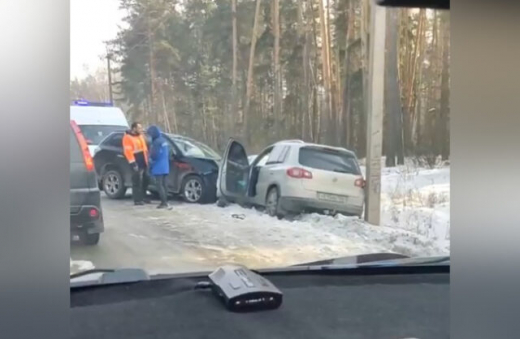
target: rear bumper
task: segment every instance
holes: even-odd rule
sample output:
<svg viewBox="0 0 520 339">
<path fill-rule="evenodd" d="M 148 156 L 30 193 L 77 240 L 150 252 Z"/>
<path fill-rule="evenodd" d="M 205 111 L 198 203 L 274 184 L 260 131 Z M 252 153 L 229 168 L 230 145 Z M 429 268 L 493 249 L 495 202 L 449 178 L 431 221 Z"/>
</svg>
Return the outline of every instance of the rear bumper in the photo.
<svg viewBox="0 0 520 339">
<path fill-rule="evenodd" d="M 350 204 L 339 204 L 331 202 L 326 202 L 319 200 L 310 198 L 288 197 L 281 197 L 280 202 L 282 209 L 287 211 L 296 213 L 303 212 L 317 212 L 321 213 L 325 211 L 332 211 L 347 215 L 356 216 L 361 216 L 363 212 L 363 204 L 358 205 Z"/>
<path fill-rule="evenodd" d="M 104 230 L 104 225 L 103 216 L 102 212 L 100 208 L 92 205 L 93 206 L 81 206 L 77 212 L 70 214 L 70 226 L 71 234 L 86 232 L 90 234 L 97 233 L 102 233 Z M 97 216 L 92 218 L 91 213 L 92 209 L 93 210 L 97 211 Z"/>
</svg>

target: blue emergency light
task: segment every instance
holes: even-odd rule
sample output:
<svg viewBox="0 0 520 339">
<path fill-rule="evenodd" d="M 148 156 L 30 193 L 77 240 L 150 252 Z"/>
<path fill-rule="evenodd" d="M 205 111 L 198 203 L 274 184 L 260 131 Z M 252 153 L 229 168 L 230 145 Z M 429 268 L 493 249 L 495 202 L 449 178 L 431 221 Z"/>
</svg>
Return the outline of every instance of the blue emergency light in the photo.
<svg viewBox="0 0 520 339">
<path fill-rule="evenodd" d="M 110 102 L 91 102 L 84 100 L 76 100 L 72 103 L 77 106 L 87 106 L 106 107 L 111 107 L 114 105 Z"/>
</svg>

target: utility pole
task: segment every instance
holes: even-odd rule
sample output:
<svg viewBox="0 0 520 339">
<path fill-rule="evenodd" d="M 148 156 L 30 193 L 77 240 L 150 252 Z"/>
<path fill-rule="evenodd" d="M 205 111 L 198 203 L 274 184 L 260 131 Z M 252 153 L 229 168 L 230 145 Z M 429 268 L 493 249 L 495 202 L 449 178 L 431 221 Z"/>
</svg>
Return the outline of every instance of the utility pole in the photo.
<svg viewBox="0 0 520 339">
<path fill-rule="evenodd" d="M 386 11 L 384 7 L 380 7 L 374 3 L 371 4 L 370 33 L 368 94 L 367 115 L 367 147 L 366 176 L 367 180 L 366 193 L 365 220 L 369 223 L 375 225 L 380 225 L 381 173 L 382 138 L 383 128 L 384 83 L 385 67 L 385 48 L 386 26 Z"/>
<path fill-rule="evenodd" d="M 107 62 L 107 68 L 108 80 L 109 98 L 111 104 L 113 104 L 113 91 L 112 86 L 111 67 L 111 62 L 112 54 L 109 52 L 107 52 L 107 58 L 106 56 Z"/>
</svg>

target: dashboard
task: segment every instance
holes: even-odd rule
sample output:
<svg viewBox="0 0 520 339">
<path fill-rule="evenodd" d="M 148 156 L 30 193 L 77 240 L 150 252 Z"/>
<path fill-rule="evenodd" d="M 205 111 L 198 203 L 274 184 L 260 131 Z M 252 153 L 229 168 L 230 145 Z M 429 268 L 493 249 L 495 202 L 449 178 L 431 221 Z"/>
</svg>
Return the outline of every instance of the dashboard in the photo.
<svg viewBox="0 0 520 339">
<path fill-rule="evenodd" d="M 276 310 L 246 313 L 229 312 L 210 290 L 199 290 L 194 287 L 199 282 L 208 280 L 206 276 L 183 276 L 116 285 L 84 287 L 71 289 L 70 338 L 155 338 L 270 338 L 296 338 L 403 339 L 407 338 L 428 339 L 449 338 L 449 266 L 443 267 L 431 266 L 418 269 L 407 268 L 381 267 L 371 269 L 319 272 L 296 271 L 292 272 L 271 272 L 262 274 L 283 292 L 283 305 Z"/>
</svg>

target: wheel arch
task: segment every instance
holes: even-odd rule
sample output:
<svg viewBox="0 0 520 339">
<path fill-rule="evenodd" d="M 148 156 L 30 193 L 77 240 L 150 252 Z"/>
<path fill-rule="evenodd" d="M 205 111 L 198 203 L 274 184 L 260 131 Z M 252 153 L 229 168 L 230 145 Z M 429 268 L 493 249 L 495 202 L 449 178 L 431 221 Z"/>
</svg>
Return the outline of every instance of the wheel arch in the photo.
<svg viewBox="0 0 520 339">
<path fill-rule="evenodd" d="M 267 197 L 272 188 L 276 188 L 278 191 L 279 196 L 281 197 L 282 193 L 281 188 L 279 184 L 275 182 L 274 182 L 270 184 L 269 183 L 266 193 L 266 197 L 265 195 L 264 199 L 267 199 Z"/>
</svg>

